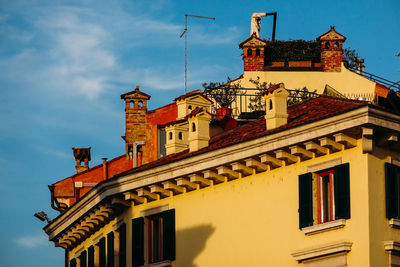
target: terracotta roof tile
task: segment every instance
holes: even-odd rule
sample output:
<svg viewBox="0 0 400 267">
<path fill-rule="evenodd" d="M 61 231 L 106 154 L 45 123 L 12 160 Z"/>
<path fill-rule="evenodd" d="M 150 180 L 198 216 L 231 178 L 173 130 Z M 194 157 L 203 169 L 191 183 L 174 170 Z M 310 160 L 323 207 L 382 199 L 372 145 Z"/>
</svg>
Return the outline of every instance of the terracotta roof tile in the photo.
<svg viewBox="0 0 400 267">
<path fill-rule="evenodd" d="M 288 123 L 276 129 L 267 130 L 266 127 L 265 119 L 260 119 L 223 133 L 210 139 L 209 146 L 194 152 L 190 152 L 186 150 L 178 153 L 172 154 L 157 160 L 127 171 L 120 173 L 114 177 L 117 177 L 162 165 L 195 155 L 214 150 L 231 145 L 239 143 L 294 127 L 309 123 L 337 115 L 355 109 L 359 107 L 368 105 L 369 102 L 337 98 L 326 96 L 319 96 L 321 97 L 311 99 L 289 107 L 288 110 Z"/>
</svg>

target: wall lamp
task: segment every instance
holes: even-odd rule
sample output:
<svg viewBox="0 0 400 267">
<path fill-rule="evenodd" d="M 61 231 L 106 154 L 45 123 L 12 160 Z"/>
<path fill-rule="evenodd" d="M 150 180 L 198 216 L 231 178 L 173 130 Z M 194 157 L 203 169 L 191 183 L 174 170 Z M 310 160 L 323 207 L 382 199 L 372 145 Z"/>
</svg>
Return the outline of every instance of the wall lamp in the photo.
<svg viewBox="0 0 400 267">
<path fill-rule="evenodd" d="M 38 211 L 40 212 L 36 212 L 34 215 L 34 216 L 42 221 L 46 221 L 45 220 L 49 223 L 50 223 L 50 220 L 47 214 L 43 211 Z"/>
</svg>

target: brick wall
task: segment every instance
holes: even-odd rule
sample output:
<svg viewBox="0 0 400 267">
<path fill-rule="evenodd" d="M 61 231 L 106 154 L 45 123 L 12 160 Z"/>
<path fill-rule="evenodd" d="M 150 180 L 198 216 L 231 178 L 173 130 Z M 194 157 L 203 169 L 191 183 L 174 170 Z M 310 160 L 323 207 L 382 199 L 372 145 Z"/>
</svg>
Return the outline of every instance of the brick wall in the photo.
<svg viewBox="0 0 400 267">
<path fill-rule="evenodd" d="M 265 59 L 264 54 L 264 47 L 244 47 L 243 49 L 243 53 L 244 71 L 263 71 L 264 69 L 264 63 Z M 252 54 L 250 57 L 247 52 L 249 48 L 252 49 Z M 256 48 L 260 49 L 260 55 L 256 55 Z"/>
</svg>

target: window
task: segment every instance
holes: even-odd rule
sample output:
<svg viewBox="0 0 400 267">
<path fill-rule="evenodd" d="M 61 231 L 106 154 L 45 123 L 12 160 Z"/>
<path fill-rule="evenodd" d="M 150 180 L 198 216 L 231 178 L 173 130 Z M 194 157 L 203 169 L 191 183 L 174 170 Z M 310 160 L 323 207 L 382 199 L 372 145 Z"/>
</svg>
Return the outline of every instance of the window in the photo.
<svg viewBox="0 0 400 267">
<path fill-rule="evenodd" d="M 106 241 L 104 237 L 102 237 L 99 242 L 98 244 L 99 248 L 99 267 L 106 267 L 106 249 L 105 247 Z"/>
<path fill-rule="evenodd" d="M 334 49 L 339 49 L 340 47 L 340 46 L 339 42 L 335 42 L 334 45 Z"/>
<path fill-rule="evenodd" d="M 337 165 L 333 168 L 316 173 L 308 173 L 299 175 L 299 228 L 302 228 L 335 220 L 342 219 L 350 219 L 350 191 L 349 168 L 349 163 L 344 163 L 346 164 Z"/>
<path fill-rule="evenodd" d="M 257 48 L 256 51 L 256 56 L 260 56 L 261 52 L 259 48 Z"/>
<path fill-rule="evenodd" d="M 252 50 L 253 49 L 249 48 L 247 50 L 247 56 L 252 56 Z"/>
<path fill-rule="evenodd" d="M 80 254 L 79 259 L 80 263 L 80 267 L 87 267 L 87 253 L 88 252 L 84 251 Z"/>
<path fill-rule="evenodd" d="M 154 215 L 132 219 L 132 257 L 133 267 L 140 266 L 157 262 L 169 260 L 175 260 L 175 209 L 170 209 Z"/>
<path fill-rule="evenodd" d="M 179 140 L 182 140 L 183 138 L 183 133 L 181 132 L 179 132 L 178 135 Z"/>
<path fill-rule="evenodd" d="M 192 132 L 196 132 L 196 125 L 193 121 L 192 126 Z"/>
<path fill-rule="evenodd" d="M 385 163 L 385 180 L 386 202 L 386 217 L 389 219 L 395 218 L 398 219 L 400 218 L 400 211 L 399 213 L 400 205 L 399 189 L 400 183 L 399 184 L 400 177 L 400 167 L 396 165 L 388 163 Z"/>
<path fill-rule="evenodd" d="M 111 232 L 107 234 L 107 267 L 114 267 L 114 232 Z"/>
<path fill-rule="evenodd" d="M 72 259 L 70 262 L 70 267 L 76 267 L 77 265 L 76 259 Z"/>
<path fill-rule="evenodd" d="M 166 147 L 165 149 L 167 134 L 166 136 L 166 132 L 164 128 L 158 128 L 157 134 L 158 140 L 158 158 L 160 158 L 166 156 Z"/>
<path fill-rule="evenodd" d="M 329 42 L 325 42 L 325 49 L 330 49 L 330 43 Z"/>
<path fill-rule="evenodd" d="M 88 267 L 94 267 L 94 263 L 95 251 L 94 246 L 90 246 L 88 249 Z"/>
</svg>

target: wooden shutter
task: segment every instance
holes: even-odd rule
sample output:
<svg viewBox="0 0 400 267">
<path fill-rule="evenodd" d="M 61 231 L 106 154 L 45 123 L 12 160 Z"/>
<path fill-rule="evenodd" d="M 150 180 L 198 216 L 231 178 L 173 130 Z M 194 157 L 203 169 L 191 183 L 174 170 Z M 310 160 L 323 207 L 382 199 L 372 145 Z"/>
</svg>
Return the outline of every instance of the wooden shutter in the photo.
<svg viewBox="0 0 400 267">
<path fill-rule="evenodd" d="M 94 267 L 94 256 L 95 252 L 94 250 L 94 246 L 90 246 L 88 249 L 88 267 Z"/>
<path fill-rule="evenodd" d="M 72 259 L 70 262 L 70 267 L 76 267 L 77 264 L 76 259 Z"/>
<path fill-rule="evenodd" d="M 312 197 L 312 173 L 308 173 L 300 175 L 299 176 L 299 211 L 298 209 L 299 215 L 299 229 L 309 226 L 313 225 L 313 211 L 312 202 L 313 204 Z"/>
<path fill-rule="evenodd" d="M 106 252 L 105 245 L 106 241 L 104 237 L 102 237 L 99 242 L 99 267 L 106 267 Z"/>
<path fill-rule="evenodd" d="M 80 260 L 80 267 L 87 267 L 87 253 L 88 252 L 84 251 L 80 254 L 79 258 Z"/>
<path fill-rule="evenodd" d="M 119 267 L 126 267 L 126 224 L 124 223 L 122 223 L 118 229 L 119 235 Z"/>
<path fill-rule="evenodd" d="M 114 232 L 111 232 L 107 234 L 107 267 L 114 267 Z"/>
<path fill-rule="evenodd" d="M 144 265 L 144 220 L 143 216 L 138 218 L 132 219 L 132 266 L 135 267 L 139 266 Z"/>
<path fill-rule="evenodd" d="M 350 219 L 350 186 L 349 167 L 349 163 L 339 165 L 335 166 L 334 181 L 334 187 L 335 209 L 335 219 Z"/>
<path fill-rule="evenodd" d="M 162 213 L 163 242 L 163 260 L 175 260 L 175 246 L 176 248 L 175 239 L 175 209 L 171 209 L 163 212 Z"/>
<path fill-rule="evenodd" d="M 385 163 L 385 172 L 386 206 L 386 217 L 390 219 L 393 218 L 398 218 L 399 214 L 398 197 L 399 199 L 399 182 L 398 171 L 399 167 L 393 164 L 387 163 Z"/>
</svg>

